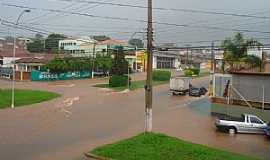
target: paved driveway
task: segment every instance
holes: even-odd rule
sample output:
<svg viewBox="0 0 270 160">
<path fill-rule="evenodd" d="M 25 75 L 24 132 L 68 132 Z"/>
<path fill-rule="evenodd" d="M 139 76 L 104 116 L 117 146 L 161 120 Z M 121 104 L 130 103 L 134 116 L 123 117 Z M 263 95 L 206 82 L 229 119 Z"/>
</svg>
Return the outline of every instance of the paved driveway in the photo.
<svg viewBox="0 0 270 160">
<path fill-rule="evenodd" d="M 25 160 L 49 160 L 56 159 L 75 160 L 84 159 L 82 153 L 97 146 L 132 136 L 144 131 L 144 90 L 142 89 L 126 93 L 116 93 L 92 87 L 93 84 L 102 82 L 105 80 L 81 80 L 77 81 L 52 82 L 48 83 L 35 83 L 31 82 L 23 83 L 17 83 L 17 88 L 44 89 L 60 93 L 64 96 L 55 100 L 22 108 L 0 110 L 0 159 Z M 238 135 L 232 137 L 226 134 L 215 132 L 212 118 L 194 111 L 189 108 L 189 104 L 198 98 L 180 97 L 173 97 L 168 94 L 168 85 L 163 85 L 154 88 L 154 131 L 164 133 L 190 141 L 237 152 L 261 157 L 267 159 L 270 155 L 270 141 L 261 136 L 253 135 Z M 207 85 L 209 79 L 205 78 L 194 80 L 195 85 Z M 0 87 L 8 87 L 10 82 L 0 80 Z"/>
</svg>

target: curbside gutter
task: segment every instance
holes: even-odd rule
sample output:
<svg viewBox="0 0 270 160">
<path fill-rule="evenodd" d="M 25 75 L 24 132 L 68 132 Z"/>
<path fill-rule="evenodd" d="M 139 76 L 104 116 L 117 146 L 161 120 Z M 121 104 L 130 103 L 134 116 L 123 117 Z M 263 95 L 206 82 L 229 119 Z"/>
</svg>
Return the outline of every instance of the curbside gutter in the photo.
<svg viewBox="0 0 270 160">
<path fill-rule="evenodd" d="M 98 156 L 94 154 L 88 153 L 84 153 L 85 156 L 89 158 L 91 158 L 97 160 L 112 160 L 114 159 L 107 158 L 100 156 Z"/>
</svg>

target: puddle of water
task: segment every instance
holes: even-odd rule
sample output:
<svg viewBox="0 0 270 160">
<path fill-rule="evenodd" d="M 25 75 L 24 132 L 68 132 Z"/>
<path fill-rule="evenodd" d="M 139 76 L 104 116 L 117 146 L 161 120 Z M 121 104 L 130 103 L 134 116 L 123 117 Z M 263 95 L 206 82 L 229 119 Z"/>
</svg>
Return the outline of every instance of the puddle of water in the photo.
<svg viewBox="0 0 270 160">
<path fill-rule="evenodd" d="M 194 102 L 190 104 L 190 108 L 195 111 L 199 112 L 206 115 L 227 115 L 236 117 L 240 117 L 242 113 L 252 114 L 257 116 L 269 122 L 270 122 L 270 110 L 264 110 L 253 108 L 246 107 L 235 105 L 217 104 L 213 104 L 206 98 Z"/>
</svg>

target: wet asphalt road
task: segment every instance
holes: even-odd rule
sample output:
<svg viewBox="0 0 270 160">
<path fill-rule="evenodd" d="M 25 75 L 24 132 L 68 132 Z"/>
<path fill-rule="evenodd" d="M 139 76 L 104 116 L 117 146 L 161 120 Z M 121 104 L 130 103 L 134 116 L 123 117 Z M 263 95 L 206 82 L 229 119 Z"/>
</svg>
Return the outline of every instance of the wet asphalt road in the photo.
<svg viewBox="0 0 270 160">
<path fill-rule="evenodd" d="M 142 89 L 126 93 L 113 93 L 109 91 L 91 87 L 93 84 L 100 83 L 105 80 L 82 80 L 78 81 L 73 81 L 42 83 L 17 83 L 17 88 L 44 89 L 60 93 L 64 96 L 55 100 L 22 108 L 0 110 L 0 159 L 25 160 L 50 160 L 55 159 L 74 160 L 85 159 L 82 153 L 97 146 L 116 141 L 120 139 L 129 137 L 144 131 L 144 90 Z M 196 143 L 204 144 L 209 146 L 255 156 L 265 159 L 270 158 L 270 141 L 261 135 L 243 135 L 229 136 L 228 134 L 216 132 L 213 124 L 214 120 L 213 118 L 195 111 L 189 108 L 190 103 L 200 99 L 194 98 L 168 95 L 168 85 L 163 85 L 154 88 L 154 131 L 164 133 Z M 208 78 L 202 78 L 193 81 L 196 86 L 208 85 Z M 0 80 L 0 88 L 9 87 L 10 82 Z"/>
</svg>

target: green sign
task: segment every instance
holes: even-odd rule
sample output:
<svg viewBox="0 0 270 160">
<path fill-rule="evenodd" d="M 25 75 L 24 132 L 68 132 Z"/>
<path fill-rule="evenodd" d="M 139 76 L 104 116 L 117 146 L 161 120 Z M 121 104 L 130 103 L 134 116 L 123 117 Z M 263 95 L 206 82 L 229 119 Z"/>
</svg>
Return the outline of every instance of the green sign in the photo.
<svg viewBox="0 0 270 160">
<path fill-rule="evenodd" d="M 89 71 L 79 71 L 73 72 L 57 73 L 44 72 L 38 71 L 32 71 L 31 74 L 31 80 L 34 81 L 44 81 L 61 80 L 66 80 L 77 79 L 90 78 L 91 76 L 91 72 Z"/>
</svg>

